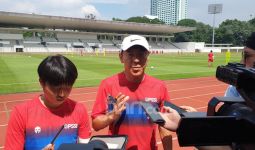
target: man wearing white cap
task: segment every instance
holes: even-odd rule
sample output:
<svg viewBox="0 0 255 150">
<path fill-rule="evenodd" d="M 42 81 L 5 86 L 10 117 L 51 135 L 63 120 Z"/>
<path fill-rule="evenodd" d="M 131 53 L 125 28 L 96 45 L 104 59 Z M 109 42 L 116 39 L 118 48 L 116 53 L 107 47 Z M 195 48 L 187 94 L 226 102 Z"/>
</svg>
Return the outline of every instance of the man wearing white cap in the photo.
<svg viewBox="0 0 255 150">
<path fill-rule="evenodd" d="M 109 134 L 114 135 L 128 135 L 128 143 L 126 149 L 131 150 L 152 150 L 157 149 L 157 145 L 155 137 L 157 126 L 148 119 L 138 101 L 146 101 L 151 103 L 155 106 L 162 107 L 164 100 L 169 100 L 168 90 L 165 84 L 161 81 L 150 76 L 145 73 L 148 57 L 150 53 L 149 49 L 149 45 L 147 41 L 144 37 L 136 35 L 130 35 L 123 40 L 119 57 L 124 66 L 124 71 L 103 80 L 100 85 L 92 112 L 92 126 L 97 131 L 109 126 Z M 109 95 L 113 96 L 115 99 L 114 101 L 110 100 Z"/>
</svg>

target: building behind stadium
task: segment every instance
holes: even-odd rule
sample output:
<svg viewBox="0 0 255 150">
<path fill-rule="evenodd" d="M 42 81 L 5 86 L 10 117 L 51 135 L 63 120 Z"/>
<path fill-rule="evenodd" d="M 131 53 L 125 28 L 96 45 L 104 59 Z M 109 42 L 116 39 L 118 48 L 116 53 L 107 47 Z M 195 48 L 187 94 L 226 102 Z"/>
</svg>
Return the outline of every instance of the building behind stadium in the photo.
<svg viewBox="0 0 255 150">
<path fill-rule="evenodd" d="M 151 0 L 151 15 L 156 16 L 158 16 L 159 19 L 163 21 L 167 24 L 172 24 L 176 25 L 180 20 L 188 18 L 187 17 L 187 0 Z"/>
</svg>

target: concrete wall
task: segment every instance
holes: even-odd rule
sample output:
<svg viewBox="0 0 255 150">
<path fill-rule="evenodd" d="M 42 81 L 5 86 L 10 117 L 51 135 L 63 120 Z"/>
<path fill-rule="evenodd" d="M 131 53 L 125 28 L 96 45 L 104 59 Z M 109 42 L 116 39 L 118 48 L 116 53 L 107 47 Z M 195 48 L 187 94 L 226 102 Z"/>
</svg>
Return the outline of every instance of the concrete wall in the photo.
<svg viewBox="0 0 255 150">
<path fill-rule="evenodd" d="M 172 43 L 175 45 L 180 48 L 181 51 L 184 52 L 195 52 L 196 43 L 194 42 L 180 42 L 178 43 Z"/>
<path fill-rule="evenodd" d="M 220 53 L 221 52 L 221 48 L 213 47 L 214 48 L 210 47 L 203 47 L 205 48 L 200 51 L 203 52 L 209 53 L 212 49 L 213 52 Z"/>
<path fill-rule="evenodd" d="M 19 40 L 23 39 L 23 35 L 21 34 L 12 34 L 4 33 L 0 33 L 0 39 L 6 39 Z"/>
<path fill-rule="evenodd" d="M 29 48 L 27 47 L 22 51 L 27 52 L 31 52 L 46 53 L 51 52 L 56 53 L 58 53 L 71 52 L 67 49 L 69 48 L 58 47 L 60 48 L 52 47 L 29 47 Z"/>
<path fill-rule="evenodd" d="M 0 53 L 9 52 L 16 52 L 14 48 L 8 47 L 0 47 Z"/>
<path fill-rule="evenodd" d="M 97 39 L 97 35 L 93 35 L 91 34 L 92 35 L 87 34 L 89 35 L 85 34 L 81 34 L 69 33 L 58 33 L 57 36 L 57 38 L 64 39 Z"/>
</svg>

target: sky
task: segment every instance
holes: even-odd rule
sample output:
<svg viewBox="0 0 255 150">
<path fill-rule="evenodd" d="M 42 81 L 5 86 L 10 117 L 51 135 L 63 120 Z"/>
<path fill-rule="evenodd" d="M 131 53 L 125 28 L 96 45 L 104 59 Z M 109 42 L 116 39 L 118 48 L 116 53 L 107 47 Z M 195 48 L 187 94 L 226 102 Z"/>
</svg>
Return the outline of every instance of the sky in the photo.
<svg viewBox="0 0 255 150">
<path fill-rule="evenodd" d="M 94 14 L 96 17 L 96 19 L 105 20 L 112 20 L 113 17 L 122 19 L 126 19 L 130 17 L 139 16 L 150 15 L 150 0 L 0 0 L 0 11 L 16 12 L 25 13 L 32 13 L 44 15 L 63 16 L 67 17 L 84 18 L 88 14 Z M 237 19 L 242 21 L 246 21 L 251 19 L 255 17 L 255 0 L 188 0 L 188 7 L 187 18 L 191 19 L 195 19 L 196 21 L 211 25 L 212 27 L 213 21 L 213 15 L 208 14 L 208 4 L 223 4 L 223 10 L 221 14 L 216 14 L 216 26 L 226 19 Z"/>
</svg>

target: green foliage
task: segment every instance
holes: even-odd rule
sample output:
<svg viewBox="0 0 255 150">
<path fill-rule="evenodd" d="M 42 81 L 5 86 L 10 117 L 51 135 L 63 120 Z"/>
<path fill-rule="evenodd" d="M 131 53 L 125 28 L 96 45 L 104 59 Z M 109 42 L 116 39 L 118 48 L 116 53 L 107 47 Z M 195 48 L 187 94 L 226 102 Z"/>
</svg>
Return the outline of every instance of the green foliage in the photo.
<svg viewBox="0 0 255 150">
<path fill-rule="evenodd" d="M 236 19 L 234 20 L 227 20 L 221 23 L 218 28 L 215 28 L 215 43 L 230 44 L 234 46 L 243 46 L 243 44 L 246 39 L 251 33 L 255 31 L 255 18 L 252 19 L 248 21 L 240 21 Z M 180 26 L 190 27 L 194 27 L 197 29 L 195 30 L 190 32 L 178 33 L 174 34 L 174 38 L 172 40 L 175 42 L 200 42 L 211 43 L 213 30 L 211 26 L 200 22 L 196 22 L 196 20 L 190 19 L 184 19 L 179 21 L 177 25 Z M 117 18 L 113 18 L 114 21 L 119 21 L 134 22 L 141 23 L 160 24 L 164 24 L 164 22 L 163 22 L 158 19 L 149 19 L 146 17 L 141 17 L 137 16 L 139 17 L 133 17 L 129 18 L 126 20 L 122 20 Z"/>
<path fill-rule="evenodd" d="M 182 19 L 184 20 L 180 20 L 177 25 L 180 26 L 194 27 L 196 27 L 197 22 L 195 20 L 191 19 Z"/>
<path fill-rule="evenodd" d="M 196 42 L 201 42 L 210 43 L 211 39 L 212 27 L 211 27 L 208 25 L 206 25 L 202 23 L 198 22 L 196 25 L 196 30 L 191 32 L 193 32 L 193 41 Z"/>
<path fill-rule="evenodd" d="M 121 21 L 132 22 L 141 23 L 156 24 L 165 24 L 164 22 L 156 18 L 154 19 L 150 19 L 146 17 L 142 17 L 139 16 L 135 17 L 131 17 L 126 20 L 124 20 L 117 18 L 112 18 L 113 21 Z"/>
<path fill-rule="evenodd" d="M 196 27 L 196 30 L 190 32 L 180 33 L 176 33 L 174 38 L 173 41 L 176 42 L 206 42 L 206 43 L 210 41 L 210 34 L 212 30 L 210 26 L 208 25 L 202 24 L 204 23 L 196 22 L 195 20 L 191 19 L 182 19 L 184 20 L 180 20 L 177 25 L 180 26 L 192 27 Z"/>
<path fill-rule="evenodd" d="M 165 24 L 165 22 L 160 20 L 157 18 L 150 20 L 150 23 L 153 24 Z"/>
<path fill-rule="evenodd" d="M 255 31 L 255 18 L 248 21 L 240 21 L 236 19 L 232 20 L 227 20 L 221 23 L 218 28 L 215 28 L 215 43 L 232 44 L 234 45 L 232 46 L 242 46 L 244 42 L 251 33 Z M 200 42 L 211 43 L 212 39 L 212 34 L 213 30 L 211 26 L 198 22 L 192 19 L 184 19 L 180 21 L 179 21 L 177 25 L 179 26 L 196 27 L 196 30 L 190 32 L 180 33 L 176 33 L 174 38 L 173 39 L 174 42 L 192 42 L 190 41 L 196 42 Z"/>
<path fill-rule="evenodd" d="M 255 18 L 252 19 L 248 21 L 251 25 L 255 26 Z"/>
<path fill-rule="evenodd" d="M 192 33 L 191 32 L 187 32 L 185 33 L 176 33 L 174 36 L 173 41 L 176 42 L 188 42 L 192 41 Z"/>
<path fill-rule="evenodd" d="M 23 35 L 23 37 L 32 37 L 33 36 L 33 32 L 29 31 L 28 32 L 24 32 Z"/>
<path fill-rule="evenodd" d="M 126 22 L 130 22 L 143 23 L 148 23 L 151 21 L 146 17 L 141 17 L 137 16 L 139 17 L 132 17 L 127 19 Z"/>
<path fill-rule="evenodd" d="M 160 19 L 155 18 L 157 19 L 150 19 L 146 17 L 141 17 L 137 16 L 139 17 L 132 17 L 127 19 L 126 22 L 134 22 L 141 23 L 156 24 L 164 24 L 164 22 L 159 20 Z"/>
<path fill-rule="evenodd" d="M 176 33 L 174 36 L 173 41 L 176 42 L 188 42 L 192 41 L 192 32 L 187 32 L 183 33 Z M 192 19 L 184 19 L 180 21 L 179 21 L 177 25 L 179 26 L 194 27 L 196 26 L 196 21 Z"/>
<path fill-rule="evenodd" d="M 236 19 L 232 20 L 227 20 L 221 23 L 219 27 L 216 31 L 215 37 L 215 41 L 218 43 L 231 43 L 235 46 L 242 46 L 244 42 L 250 34 L 252 31 L 252 25 L 248 22 L 244 21 L 240 21 Z"/>
<path fill-rule="evenodd" d="M 118 18 L 112 18 L 112 21 L 124 21 L 122 19 Z"/>
</svg>

